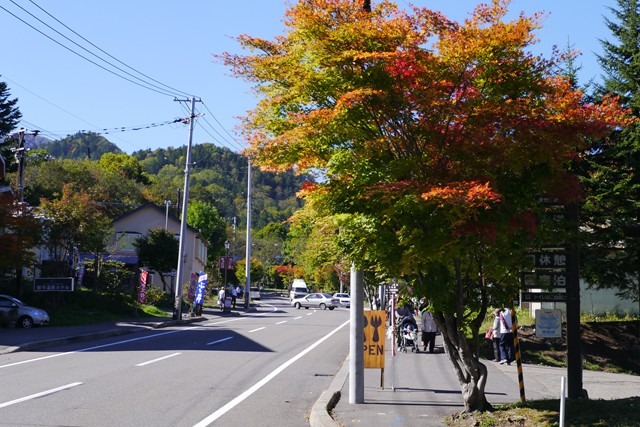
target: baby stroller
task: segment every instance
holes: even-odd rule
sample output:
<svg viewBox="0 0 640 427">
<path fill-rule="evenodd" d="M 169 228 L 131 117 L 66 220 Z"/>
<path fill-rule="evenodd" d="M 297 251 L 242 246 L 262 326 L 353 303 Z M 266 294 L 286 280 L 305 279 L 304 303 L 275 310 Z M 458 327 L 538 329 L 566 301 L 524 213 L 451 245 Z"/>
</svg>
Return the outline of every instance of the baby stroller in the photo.
<svg viewBox="0 0 640 427">
<path fill-rule="evenodd" d="M 399 351 L 407 352 L 408 347 L 413 352 L 418 352 L 419 347 L 418 338 L 418 329 L 417 324 L 413 316 L 406 316 L 401 318 L 398 324 L 398 341 Z"/>
</svg>

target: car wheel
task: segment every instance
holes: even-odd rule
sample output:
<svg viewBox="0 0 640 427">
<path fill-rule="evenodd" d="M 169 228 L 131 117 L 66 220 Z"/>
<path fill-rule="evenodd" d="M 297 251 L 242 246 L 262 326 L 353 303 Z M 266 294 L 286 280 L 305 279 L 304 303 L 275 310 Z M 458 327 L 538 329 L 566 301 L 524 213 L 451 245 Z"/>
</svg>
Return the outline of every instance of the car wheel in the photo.
<svg viewBox="0 0 640 427">
<path fill-rule="evenodd" d="M 306 309 L 309 309 L 309 307 L 307 306 L 303 307 Z"/>
<path fill-rule="evenodd" d="M 296 309 L 300 309 L 301 308 L 301 304 L 299 303 L 295 303 L 295 307 Z"/>
<path fill-rule="evenodd" d="M 329 307 L 330 310 L 334 310 L 335 307 Z"/>
<path fill-rule="evenodd" d="M 34 323 L 32 319 L 28 316 L 22 316 L 18 321 L 17 325 L 21 327 L 21 328 L 28 329 L 32 327 L 33 327 Z"/>
<path fill-rule="evenodd" d="M 321 303 L 319 307 L 320 309 L 325 310 L 326 310 L 327 306 L 326 308 L 326 304 L 322 303 Z"/>
</svg>

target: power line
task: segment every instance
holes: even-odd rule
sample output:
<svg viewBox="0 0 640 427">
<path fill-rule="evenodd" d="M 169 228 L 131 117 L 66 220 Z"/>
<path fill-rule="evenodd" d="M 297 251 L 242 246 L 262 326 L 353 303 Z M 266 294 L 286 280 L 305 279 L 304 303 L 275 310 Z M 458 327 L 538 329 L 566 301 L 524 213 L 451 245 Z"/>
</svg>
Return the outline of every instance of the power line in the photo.
<svg viewBox="0 0 640 427">
<path fill-rule="evenodd" d="M 157 80 L 132 67 L 116 58 L 81 35 L 69 27 L 40 6 L 32 0 L 28 0 L 33 4 L 57 22 L 63 26 L 81 39 L 109 57 L 133 71 L 148 79 L 165 87 L 174 91 L 179 94 L 185 96 L 192 97 L 195 96 L 187 93 L 160 82 Z"/>
<path fill-rule="evenodd" d="M 240 149 L 242 149 L 246 148 L 246 144 L 241 143 L 236 140 L 234 136 L 230 134 L 218 120 L 211 110 L 209 108 L 206 103 L 202 102 L 202 103 L 205 108 L 213 118 L 220 127 L 235 143 Z"/>
<path fill-rule="evenodd" d="M 122 79 L 151 91 L 167 96 L 173 97 L 177 94 L 162 90 L 154 89 L 150 83 L 145 82 L 147 85 L 135 81 L 115 72 L 77 52 L 59 41 L 50 36 L 2 6 L 0 8 L 29 27 L 52 41 L 90 63 Z M 45 25 L 65 38 L 96 57 L 102 61 L 121 71 L 124 71 L 105 60 L 99 57 L 85 48 L 79 45 L 46 24 L 37 18 L 36 18 Z M 143 80 L 139 78 L 134 76 L 136 79 Z M 22 7 L 18 6 L 19 7 L 24 10 Z M 34 16 L 28 12 L 31 16 Z M 131 74 L 126 72 L 125 72 L 127 74 Z"/>
</svg>

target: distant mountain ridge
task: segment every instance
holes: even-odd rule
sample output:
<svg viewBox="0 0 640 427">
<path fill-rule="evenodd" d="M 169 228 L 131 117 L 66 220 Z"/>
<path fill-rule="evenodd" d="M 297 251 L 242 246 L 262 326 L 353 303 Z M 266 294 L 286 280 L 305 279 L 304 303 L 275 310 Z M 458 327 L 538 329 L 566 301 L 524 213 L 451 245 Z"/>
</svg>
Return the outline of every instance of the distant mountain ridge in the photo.
<svg viewBox="0 0 640 427">
<path fill-rule="evenodd" d="M 42 148 L 55 158 L 66 159 L 84 159 L 99 160 L 102 155 L 106 153 L 114 153 L 119 154 L 123 152 L 117 146 L 101 135 L 93 132 L 79 132 L 73 135 L 70 135 L 62 139 L 44 143 L 44 141 L 40 140 L 41 145 L 35 147 Z M 34 139 L 34 144 L 38 144 L 38 139 Z"/>
</svg>

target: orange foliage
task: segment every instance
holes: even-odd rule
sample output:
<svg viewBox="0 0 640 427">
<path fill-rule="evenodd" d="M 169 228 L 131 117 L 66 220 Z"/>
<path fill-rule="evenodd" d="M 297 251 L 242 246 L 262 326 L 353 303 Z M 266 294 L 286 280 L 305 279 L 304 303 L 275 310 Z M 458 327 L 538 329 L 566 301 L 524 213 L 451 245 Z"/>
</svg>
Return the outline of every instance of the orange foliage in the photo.
<svg viewBox="0 0 640 427">
<path fill-rule="evenodd" d="M 311 200 L 336 196 L 327 191 L 327 185 L 342 186 L 346 194 L 393 205 L 394 199 L 408 193 L 416 196 L 426 205 L 449 207 L 451 224 L 458 224 L 518 199 L 502 181 L 506 175 L 526 182 L 533 195 L 564 187 L 569 198 L 579 197 L 579 187 L 567 186 L 567 165 L 579 159 L 589 138 L 602 138 L 614 129 L 629 125 L 634 119 L 611 97 L 596 104 L 584 103 L 584 94 L 556 71 L 565 58 L 555 52 L 549 59 L 531 54 L 542 13 L 506 20 L 509 0 L 496 0 L 476 8 L 471 17 L 460 24 L 424 7 L 403 13 L 394 3 L 380 0 L 369 14 L 353 0 L 311 0 L 294 4 L 286 15 L 287 33 L 271 42 L 243 35 L 238 41 L 257 54 L 244 56 L 227 54 L 221 56 L 236 74 L 256 83 L 261 100 L 245 121 L 245 129 L 251 146 L 248 151 L 262 167 L 277 170 L 295 168 L 303 172 L 315 168 L 328 172 L 328 182 L 305 185 L 299 195 Z M 529 219 L 521 224 L 526 230 L 536 229 Z M 530 201 L 510 211 L 524 211 Z M 377 169 L 370 172 L 368 164 L 375 164 Z M 531 173 L 543 169 L 545 174 Z"/>
</svg>

